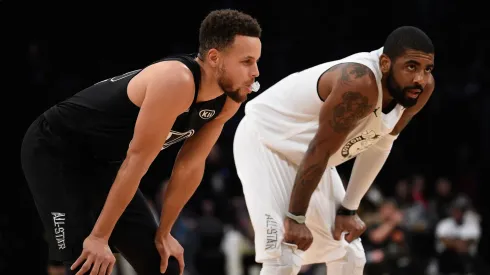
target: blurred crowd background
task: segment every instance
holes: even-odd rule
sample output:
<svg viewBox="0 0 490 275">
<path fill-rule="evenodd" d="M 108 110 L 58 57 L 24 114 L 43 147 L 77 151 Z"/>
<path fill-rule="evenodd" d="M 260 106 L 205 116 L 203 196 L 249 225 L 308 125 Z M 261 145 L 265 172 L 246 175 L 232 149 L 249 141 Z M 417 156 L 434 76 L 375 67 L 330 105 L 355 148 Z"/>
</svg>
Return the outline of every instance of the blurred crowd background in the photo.
<svg viewBox="0 0 490 275">
<path fill-rule="evenodd" d="M 385 37 L 395 28 L 402 25 L 413 25 L 421 28 L 431 37 L 436 49 L 435 68 L 436 90 L 428 104 L 399 137 L 386 164 L 362 203 L 359 213 L 369 227 L 362 237 L 367 256 L 366 275 L 389 274 L 489 274 L 490 265 L 489 232 L 489 207 L 485 185 L 489 183 L 490 102 L 488 57 L 490 25 L 483 9 L 467 2 L 433 0 L 380 2 L 362 1 L 319 1 L 288 4 L 284 2 L 224 0 L 189 3 L 185 1 L 166 3 L 165 7 L 131 4 L 132 13 L 115 11 L 128 5 L 113 6 L 111 13 L 92 14 L 72 9 L 68 12 L 31 13 L 22 43 L 22 88 L 23 115 L 15 118 L 18 122 L 14 151 L 19 150 L 22 137 L 32 120 L 53 104 L 100 80 L 142 67 L 169 54 L 197 52 L 199 23 L 210 10 L 220 8 L 235 8 L 249 13 L 258 19 L 263 29 L 263 52 L 259 63 L 261 92 L 290 73 L 361 51 L 369 51 L 382 47 Z M 232 145 L 235 128 L 243 115 L 243 109 L 227 124 L 217 144 L 209 157 L 203 182 L 182 213 L 173 230 L 173 234 L 185 248 L 186 275 L 256 275 L 261 268 L 254 261 L 253 234 L 233 160 Z M 47 261 L 47 250 L 41 225 L 19 166 L 14 171 L 15 182 L 10 180 L 12 193 L 7 193 L 18 202 L 15 211 L 2 211 L 1 234 L 0 274 L 63 274 L 57 263 Z M 175 145 L 155 161 L 141 186 L 158 219 L 162 195 L 180 145 Z M 325 274 L 325 265 L 304 266 L 301 274 Z M 116 273 L 122 275 L 135 274 L 123 259 L 119 258 Z M 338 168 L 347 185 L 352 165 L 351 161 Z"/>
</svg>

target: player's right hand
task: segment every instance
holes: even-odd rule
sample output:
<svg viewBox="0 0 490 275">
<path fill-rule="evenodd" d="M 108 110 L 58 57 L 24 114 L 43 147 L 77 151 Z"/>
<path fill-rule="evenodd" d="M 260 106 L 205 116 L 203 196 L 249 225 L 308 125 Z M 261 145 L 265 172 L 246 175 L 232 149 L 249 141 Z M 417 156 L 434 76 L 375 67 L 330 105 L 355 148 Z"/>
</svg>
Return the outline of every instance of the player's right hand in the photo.
<svg viewBox="0 0 490 275">
<path fill-rule="evenodd" d="M 161 259 L 160 272 L 165 273 L 167 269 L 168 264 L 168 260 L 170 256 L 174 256 L 177 260 L 179 264 L 180 268 L 180 274 L 182 275 L 184 270 L 185 263 L 184 262 L 184 250 L 177 240 L 170 235 L 162 236 L 161 237 L 158 233 L 155 240 L 156 247 L 160 255 Z"/>
<path fill-rule="evenodd" d="M 353 215 L 336 215 L 335 222 L 335 226 L 333 230 L 333 236 L 335 240 L 340 241 L 342 236 L 342 233 L 346 232 L 345 241 L 349 243 L 356 239 L 363 234 L 366 229 L 365 223 L 361 220 L 357 214 Z"/>
<path fill-rule="evenodd" d="M 298 249 L 305 251 L 310 247 L 313 241 L 313 236 L 311 232 L 305 224 L 301 224 L 287 217 L 285 218 L 284 225 L 285 233 L 283 242 L 297 245 Z"/>
<path fill-rule="evenodd" d="M 91 270 L 90 275 L 102 275 L 111 274 L 116 260 L 113 254 L 108 245 L 107 240 L 93 236 L 94 235 L 90 235 L 83 241 L 83 250 L 81 254 L 71 267 L 71 271 L 77 269 L 80 264 L 85 263 L 75 275 L 81 275 Z"/>
</svg>

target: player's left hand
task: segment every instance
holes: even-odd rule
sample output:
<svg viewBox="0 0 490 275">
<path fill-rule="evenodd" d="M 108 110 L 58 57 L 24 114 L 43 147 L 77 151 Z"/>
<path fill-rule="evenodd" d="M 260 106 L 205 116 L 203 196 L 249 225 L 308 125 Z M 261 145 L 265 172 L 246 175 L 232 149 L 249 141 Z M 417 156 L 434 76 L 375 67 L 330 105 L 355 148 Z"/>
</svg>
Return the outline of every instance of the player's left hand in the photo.
<svg viewBox="0 0 490 275">
<path fill-rule="evenodd" d="M 180 244 L 174 237 L 170 235 L 162 236 L 157 233 L 155 240 L 155 244 L 158 251 L 161 257 L 161 261 L 160 270 L 161 273 L 165 273 L 167 269 L 169 257 L 172 256 L 176 258 L 179 264 L 180 268 L 180 275 L 184 274 L 184 269 L 185 265 L 184 260 L 184 249 Z"/>
<path fill-rule="evenodd" d="M 361 220 L 357 214 L 353 215 L 336 215 L 335 222 L 335 226 L 333 231 L 333 235 L 335 240 L 340 240 L 343 232 L 348 232 L 345 236 L 345 240 L 349 243 L 358 238 L 366 229 L 365 223 Z"/>
</svg>

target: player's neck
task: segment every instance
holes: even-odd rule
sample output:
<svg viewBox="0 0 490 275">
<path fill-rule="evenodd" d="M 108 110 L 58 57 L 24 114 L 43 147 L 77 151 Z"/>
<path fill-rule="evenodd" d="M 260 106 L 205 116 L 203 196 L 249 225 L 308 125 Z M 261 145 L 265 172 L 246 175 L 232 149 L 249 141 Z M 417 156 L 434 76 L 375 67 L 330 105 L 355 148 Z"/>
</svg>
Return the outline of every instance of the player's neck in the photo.
<svg viewBox="0 0 490 275">
<path fill-rule="evenodd" d="M 383 109 L 390 105 L 391 103 L 394 99 L 390 94 L 388 91 L 383 88 L 383 92 L 382 107 Z"/>
<path fill-rule="evenodd" d="M 223 91 L 218 85 L 212 68 L 207 64 L 198 58 L 195 59 L 199 63 L 201 70 L 201 77 L 200 86 L 197 98 L 197 102 L 201 102 L 211 100 L 222 95 Z"/>
<path fill-rule="evenodd" d="M 382 101 L 382 109 L 383 109 L 390 105 L 394 98 L 391 95 L 387 87 L 387 81 L 383 75 L 382 82 L 382 92 L 383 96 Z"/>
</svg>

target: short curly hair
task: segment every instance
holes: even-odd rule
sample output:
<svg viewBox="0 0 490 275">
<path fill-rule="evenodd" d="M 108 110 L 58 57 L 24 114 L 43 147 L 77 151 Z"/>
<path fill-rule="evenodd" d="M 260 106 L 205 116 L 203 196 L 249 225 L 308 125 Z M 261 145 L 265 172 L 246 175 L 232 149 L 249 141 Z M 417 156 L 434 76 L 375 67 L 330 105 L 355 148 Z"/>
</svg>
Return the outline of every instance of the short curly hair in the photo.
<svg viewBox="0 0 490 275">
<path fill-rule="evenodd" d="M 411 50 L 420 51 L 429 54 L 434 54 L 434 47 L 432 42 L 428 35 L 420 29 L 416 27 L 410 26 L 403 26 L 396 29 L 390 33 L 385 42 L 383 52 L 391 59 L 395 59 L 403 55 L 406 50 Z"/>
<path fill-rule="evenodd" d="M 240 35 L 260 38 L 262 30 L 257 20 L 249 15 L 239 11 L 230 9 L 224 9 L 220 10 L 216 10 L 209 13 L 201 23 L 199 34 L 199 54 L 204 57 L 208 50 L 214 48 L 220 50 L 224 49 L 232 44 L 236 35 Z"/>
</svg>

